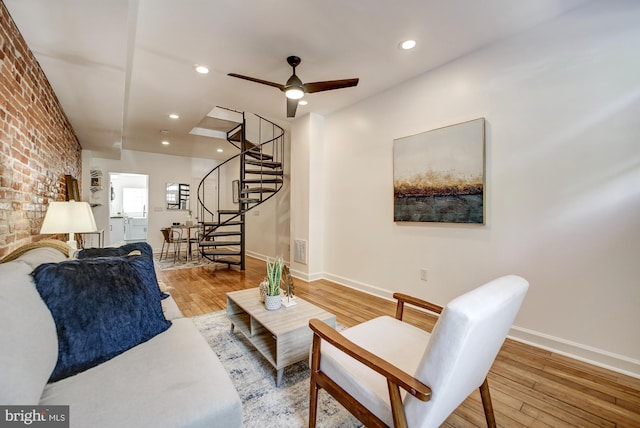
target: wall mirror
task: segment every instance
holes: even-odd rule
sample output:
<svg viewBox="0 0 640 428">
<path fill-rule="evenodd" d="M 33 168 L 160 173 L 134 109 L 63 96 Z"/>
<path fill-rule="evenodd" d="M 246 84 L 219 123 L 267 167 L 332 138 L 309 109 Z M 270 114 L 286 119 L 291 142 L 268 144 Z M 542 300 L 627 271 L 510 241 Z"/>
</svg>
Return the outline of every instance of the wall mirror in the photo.
<svg viewBox="0 0 640 428">
<path fill-rule="evenodd" d="M 189 188 L 189 184 L 171 183 L 166 183 L 166 202 L 168 210 L 189 210 L 189 194 L 190 190 Z"/>
</svg>

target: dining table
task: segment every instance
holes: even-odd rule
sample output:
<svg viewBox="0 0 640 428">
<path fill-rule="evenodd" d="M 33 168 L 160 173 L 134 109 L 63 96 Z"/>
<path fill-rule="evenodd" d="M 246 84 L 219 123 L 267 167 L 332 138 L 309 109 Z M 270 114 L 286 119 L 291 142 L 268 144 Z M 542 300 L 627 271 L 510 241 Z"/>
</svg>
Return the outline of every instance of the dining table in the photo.
<svg viewBox="0 0 640 428">
<path fill-rule="evenodd" d="M 170 227 L 175 230 L 180 230 L 180 239 L 187 243 L 187 259 L 192 259 L 191 239 L 193 238 L 192 233 L 193 230 L 199 230 L 202 226 L 195 224 L 191 225 L 183 224 L 174 224 Z"/>
</svg>

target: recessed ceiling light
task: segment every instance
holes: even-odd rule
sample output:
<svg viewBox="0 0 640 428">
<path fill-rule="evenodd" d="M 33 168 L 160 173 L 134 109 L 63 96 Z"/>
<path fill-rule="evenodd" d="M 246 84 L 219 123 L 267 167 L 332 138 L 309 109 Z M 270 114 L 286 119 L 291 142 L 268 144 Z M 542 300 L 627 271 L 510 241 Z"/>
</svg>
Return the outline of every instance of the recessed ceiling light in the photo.
<svg viewBox="0 0 640 428">
<path fill-rule="evenodd" d="M 416 41 L 414 40 L 405 40 L 400 44 L 400 48 L 404 50 L 408 50 L 413 49 L 416 45 Z"/>
<path fill-rule="evenodd" d="M 303 106 L 308 104 L 309 103 L 305 100 L 301 100 L 297 103 L 300 105 L 304 105 Z"/>
<path fill-rule="evenodd" d="M 165 145 L 169 145 L 170 144 L 169 141 L 162 141 L 162 144 Z"/>
<path fill-rule="evenodd" d="M 218 151 L 216 152 L 222 153 L 223 151 L 224 150 L 220 148 L 216 150 Z"/>
<path fill-rule="evenodd" d="M 174 119 L 178 119 L 179 117 L 179 115 L 175 114 L 171 114 L 170 113 L 169 118 Z"/>
<path fill-rule="evenodd" d="M 166 135 L 170 132 L 167 130 L 160 130 L 160 134 L 162 135 Z"/>
<path fill-rule="evenodd" d="M 205 74 L 209 73 L 209 69 L 205 66 L 196 64 L 194 67 L 197 72 L 201 74 Z"/>
</svg>

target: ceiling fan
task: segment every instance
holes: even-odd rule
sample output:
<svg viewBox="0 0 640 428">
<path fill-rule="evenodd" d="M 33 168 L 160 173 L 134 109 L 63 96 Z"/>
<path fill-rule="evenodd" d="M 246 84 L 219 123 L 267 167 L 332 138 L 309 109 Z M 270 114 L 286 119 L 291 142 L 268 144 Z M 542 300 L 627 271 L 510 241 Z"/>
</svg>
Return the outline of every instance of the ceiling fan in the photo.
<svg viewBox="0 0 640 428">
<path fill-rule="evenodd" d="M 293 69 L 293 74 L 284 85 L 255 78 L 234 73 L 230 73 L 227 75 L 234 77 L 266 85 L 275 87 L 284 92 L 287 98 L 287 117 L 295 117 L 298 101 L 303 97 L 305 93 L 312 93 L 350 87 L 356 86 L 359 82 L 359 78 L 304 83 L 299 79 L 295 72 L 296 67 L 301 63 L 301 59 L 296 56 L 290 56 L 286 58 L 288 63 Z"/>
</svg>

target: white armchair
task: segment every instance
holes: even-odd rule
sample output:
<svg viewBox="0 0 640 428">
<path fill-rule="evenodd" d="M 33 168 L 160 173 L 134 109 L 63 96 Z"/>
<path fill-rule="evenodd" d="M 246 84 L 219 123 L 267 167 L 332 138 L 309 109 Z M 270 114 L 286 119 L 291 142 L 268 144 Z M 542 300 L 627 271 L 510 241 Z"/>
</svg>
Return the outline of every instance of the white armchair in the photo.
<svg viewBox="0 0 640 428">
<path fill-rule="evenodd" d="M 398 300 L 396 318 L 384 316 L 359 324 L 340 333 L 318 320 L 310 320 L 310 326 L 314 333 L 311 358 L 311 381 L 309 427 L 315 428 L 318 390 L 322 387 L 368 427 L 385 426 L 429 428 L 440 426 L 446 419 L 476 388 L 480 390 L 488 426 L 495 427 L 495 420 L 486 376 L 509 331 L 528 289 L 528 282 L 520 277 L 512 275 L 496 279 L 454 299 L 444 308 L 416 298 L 397 293 L 393 296 Z M 441 314 L 431 334 L 402 321 L 405 302 Z"/>
</svg>

